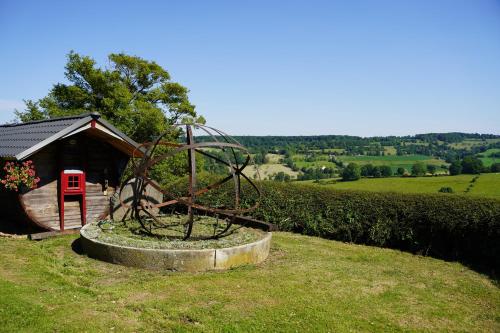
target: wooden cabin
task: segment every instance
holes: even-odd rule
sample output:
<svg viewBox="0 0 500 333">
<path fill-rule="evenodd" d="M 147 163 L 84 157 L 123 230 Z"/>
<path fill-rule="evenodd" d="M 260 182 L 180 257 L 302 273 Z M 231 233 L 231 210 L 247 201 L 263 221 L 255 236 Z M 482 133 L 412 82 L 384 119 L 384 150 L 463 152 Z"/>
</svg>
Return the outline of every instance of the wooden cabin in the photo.
<svg viewBox="0 0 500 333">
<path fill-rule="evenodd" d="M 37 176 L 41 178 L 37 188 L 16 193 L 6 189 L 0 183 L 0 223 L 4 217 L 17 223 L 27 222 L 46 230 L 61 230 L 78 228 L 87 223 L 106 218 L 110 213 L 110 202 L 112 197 L 119 188 L 120 179 L 131 156 L 139 153 L 138 144 L 100 117 L 97 113 L 16 124 L 0 125 L 0 158 L 2 162 L 2 169 L 6 161 L 33 161 Z"/>
</svg>

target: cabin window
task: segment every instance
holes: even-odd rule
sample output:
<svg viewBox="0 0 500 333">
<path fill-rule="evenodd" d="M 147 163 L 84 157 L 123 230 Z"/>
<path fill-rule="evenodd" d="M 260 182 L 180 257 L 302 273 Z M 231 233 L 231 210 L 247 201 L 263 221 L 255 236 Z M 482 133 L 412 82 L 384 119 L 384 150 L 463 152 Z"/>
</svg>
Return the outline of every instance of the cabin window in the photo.
<svg viewBox="0 0 500 333">
<path fill-rule="evenodd" d="M 80 177 L 75 175 L 70 175 L 68 178 L 68 189 L 79 189 L 80 187 Z"/>
</svg>

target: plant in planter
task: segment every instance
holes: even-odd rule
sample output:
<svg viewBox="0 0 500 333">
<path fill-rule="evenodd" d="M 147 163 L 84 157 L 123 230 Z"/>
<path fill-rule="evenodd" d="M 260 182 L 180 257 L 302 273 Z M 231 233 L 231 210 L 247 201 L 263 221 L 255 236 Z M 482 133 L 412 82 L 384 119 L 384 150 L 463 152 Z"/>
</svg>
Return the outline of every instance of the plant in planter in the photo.
<svg viewBox="0 0 500 333">
<path fill-rule="evenodd" d="M 18 162 L 6 162 L 4 168 L 4 177 L 0 181 L 5 187 L 6 189 L 17 192 L 21 189 L 32 189 L 36 188 L 38 183 L 40 182 L 40 178 L 36 176 L 36 172 L 35 167 L 32 161 L 28 160 L 20 163 Z"/>
</svg>

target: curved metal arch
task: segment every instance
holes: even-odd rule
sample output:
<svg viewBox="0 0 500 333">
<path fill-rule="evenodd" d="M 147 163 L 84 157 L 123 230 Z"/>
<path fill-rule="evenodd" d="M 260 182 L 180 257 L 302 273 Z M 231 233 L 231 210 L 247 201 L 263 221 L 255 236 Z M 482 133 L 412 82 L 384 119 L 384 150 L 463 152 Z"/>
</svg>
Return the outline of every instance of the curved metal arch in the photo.
<svg viewBox="0 0 500 333">
<path fill-rule="evenodd" d="M 133 212 L 132 217 L 138 220 L 144 230 L 148 231 L 146 218 L 156 227 L 165 226 L 161 221 L 151 210 L 179 204 L 187 208 L 188 216 L 185 226 L 184 239 L 188 239 L 191 235 L 194 223 L 195 210 L 212 214 L 221 214 L 228 218 L 226 227 L 220 232 L 208 238 L 218 238 L 227 232 L 238 215 L 250 212 L 259 207 L 262 194 L 260 189 L 255 182 L 242 172 L 253 160 L 248 150 L 236 140 L 225 133 L 212 127 L 200 124 L 173 124 L 172 128 L 180 128 L 185 126 L 186 138 L 185 144 L 163 140 L 172 130 L 165 131 L 154 140 L 140 144 L 136 149 L 146 150 L 139 162 L 132 159 L 131 163 L 134 173 L 121 184 L 119 196 L 120 206 Z M 161 187 L 149 177 L 149 171 L 154 165 L 184 151 L 188 151 L 189 179 L 188 188 L 190 193 L 186 196 L 178 197 L 166 189 Z M 230 175 L 200 189 L 197 189 L 196 168 L 196 152 L 214 160 L 228 167 Z M 221 186 L 232 179 L 234 183 L 234 207 L 230 208 L 211 207 L 199 204 L 196 199 L 208 192 Z M 240 208 L 241 188 L 241 176 L 249 183 L 257 195 L 257 200 L 253 206 L 246 208 Z M 146 193 L 147 186 L 151 186 L 166 196 L 170 197 L 170 200 L 154 203 L 149 202 Z M 132 178 L 136 178 L 133 188 L 133 194 L 134 198 L 130 204 L 125 203 L 121 195 L 124 188 Z M 203 130 L 213 141 L 195 142 L 193 134 L 193 128 Z M 225 158 L 220 158 L 205 151 L 201 148 L 217 148 L 222 150 Z M 247 155 L 241 167 L 238 162 L 236 149 Z M 174 148 L 169 151 L 156 154 L 158 146 Z M 261 178 L 257 167 L 257 177 Z M 234 164 L 231 159 L 231 154 L 234 159 Z"/>
</svg>

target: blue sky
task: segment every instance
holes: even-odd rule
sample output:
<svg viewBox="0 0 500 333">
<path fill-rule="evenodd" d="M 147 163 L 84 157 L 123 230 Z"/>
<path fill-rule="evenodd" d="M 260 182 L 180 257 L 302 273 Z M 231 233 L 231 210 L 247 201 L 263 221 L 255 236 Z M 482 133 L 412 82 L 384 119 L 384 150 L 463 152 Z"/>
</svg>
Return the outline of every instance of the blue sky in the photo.
<svg viewBox="0 0 500 333">
<path fill-rule="evenodd" d="M 193 103 L 210 124 L 232 134 L 274 135 L 346 134 L 363 136 L 382 135 L 405 135 L 418 133 L 459 131 L 500 134 L 500 2 L 487 0 L 373 1 L 127 1 L 0 1 L 0 123 L 13 119 L 13 108 L 23 108 L 22 99 L 37 99 L 46 95 L 53 84 L 64 81 L 63 70 L 69 50 L 94 57 L 101 65 L 106 65 L 109 52 L 124 52 L 157 61 L 169 71 L 173 79 L 187 86 Z"/>
</svg>

